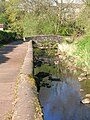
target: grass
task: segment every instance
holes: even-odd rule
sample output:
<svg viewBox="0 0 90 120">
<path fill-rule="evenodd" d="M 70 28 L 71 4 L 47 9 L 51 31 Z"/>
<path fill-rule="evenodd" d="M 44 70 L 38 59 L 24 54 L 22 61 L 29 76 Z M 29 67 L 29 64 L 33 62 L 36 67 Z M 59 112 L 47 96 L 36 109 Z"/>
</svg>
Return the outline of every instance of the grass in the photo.
<svg viewBox="0 0 90 120">
<path fill-rule="evenodd" d="M 58 51 L 64 58 L 65 56 L 65 60 L 63 61 L 65 64 L 65 65 L 70 67 L 70 69 L 73 68 L 77 68 L 78 70 L 85 71 L 89 71 L 90 69 L 90 36 L 85 36 L 81 39 L 74 40 L 76 41 L 71 44 L 67 44 L 69 43 L 63 42 L 63 43 L 59 45 L 59 51 Z"/>
<path fill-rule="evenodd" d="M 83 38 L 83 39 L 76 43 L 76 46 L 77 48 L 75 52 L 75 55 L 79 57 L 78 62 L 77 60 L 77 65 L 80 66 L 84 66 L 88 69 L 90 69 L 90 36 L 87 36 Z"/>
</svg>

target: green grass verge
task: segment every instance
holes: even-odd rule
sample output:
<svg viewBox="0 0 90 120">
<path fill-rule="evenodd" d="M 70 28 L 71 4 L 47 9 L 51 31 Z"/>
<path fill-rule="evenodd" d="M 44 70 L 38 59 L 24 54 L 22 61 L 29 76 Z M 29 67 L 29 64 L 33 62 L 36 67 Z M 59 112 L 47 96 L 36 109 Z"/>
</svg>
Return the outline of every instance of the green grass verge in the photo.
<svg viewBox="0 0 90 120">
<path fill-rule="evenodd" d="M 77 48 L 75 52 L 76 55 L 80 57 L 79 58 L 77 62 L 77 65 L 80 66 L 86 66 L 87 69 L 90 69 L 90 36 L 87 36 L 85 37 L 81 40 L 76 43 L 76 46 Z"/>
</svg>

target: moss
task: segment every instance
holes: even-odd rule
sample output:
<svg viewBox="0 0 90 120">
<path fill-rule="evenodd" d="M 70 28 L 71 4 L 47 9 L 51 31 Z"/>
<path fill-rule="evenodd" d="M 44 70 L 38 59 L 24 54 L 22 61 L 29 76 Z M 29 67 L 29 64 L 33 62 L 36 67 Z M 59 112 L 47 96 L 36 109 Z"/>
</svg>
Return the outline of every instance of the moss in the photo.
<svg viewBox="0 0 90 120">
<path fill-rule="evenodd" d="M 43 116 L 42 118 L 43 115 L 40 103 L 39 99 L 37 95 L 37 91 L 36 87 L 35 83 L 36 85 L 35 80 L 31 74 L 29 74 L 28 77 L 30 79 L 28 79 L 31 86 L 33 90 L 33 92 L 35 95 L 34 102 L 35 108 L 35 112 L 34 116 L 35 120 L 43 120 Z"/>
<path fill-rule="evenodd" d="M 34 99 L 34 103 L 36 108 L 35 107 L 36 112 L 34 116 L 35 120 L 43 120 L 43 115 L 40 103 L 37 97 Z"/>
<path fill-rule="evenodd" d="M 13 110 L 9 111 L 11 112 L 8 112 L 4 120 L 12 120 L 13 112 Z"/>
</svg>

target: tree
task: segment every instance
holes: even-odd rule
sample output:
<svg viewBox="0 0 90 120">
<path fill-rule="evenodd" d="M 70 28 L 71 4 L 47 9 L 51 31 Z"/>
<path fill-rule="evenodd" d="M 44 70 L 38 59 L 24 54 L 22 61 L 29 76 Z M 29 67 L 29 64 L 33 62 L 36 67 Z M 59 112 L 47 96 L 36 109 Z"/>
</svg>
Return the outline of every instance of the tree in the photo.
<svg viewBox="0 0 90 120">
<path fill-rule="evenodd" d="M 73 6 L 73 0 L 71 2 L 71 0 L 66 4 L 61 0 L 61 2 L 58 2 L 58 0 L 10 0 L 7 2 L 7 6 L 6 13 L 9 19 L 9 23 L 8 26 L 12 29 L 22 34 L 24 33 L 24 35 L 28 33 L 33 34 L 31 33 L 38 34 L 56 34 L 69 35 L 75 30 L 73 29 L 75 24 L 74 24 L 76 20 L 75 17 L 76 19 L 74 12 L 75 14 L 75 10 Z M 31 29 L 32 27 L 32 31 Z M 27 31 L 28 30 L 30 31 Z"/>
<path fill-rule="evenodd" d="M 77 21 L 77 25 L 80 26 L 81 29 L 83 29 L 85 33 L 89 35 L 90 33 L 90 6 L 86 5 L 80 14 L 78 20 Z"/>
<path fill-rule="evenodd" d="M 6 16 L 7 14 L 9 22 L 8 25 L 8 29 L 10 29 L 16 32 L 21 35 L 23 35 L 23 23 L 22 23 L 24 15 L 24 10 L 20 9 L 20 0 L 9 0 L 6 4 L 6 9 L 7 7 L 6 12 Z"/>
<path fill-rule="evenodd" d="M 8 19 L 7 18 L 7 17 L 5 13 L 6 8 L 5 5 L 5 0 L 1 0 L 0 3 L 0 24 L 4 24 L 5 29 L 6 28 Z"/>
</svg>

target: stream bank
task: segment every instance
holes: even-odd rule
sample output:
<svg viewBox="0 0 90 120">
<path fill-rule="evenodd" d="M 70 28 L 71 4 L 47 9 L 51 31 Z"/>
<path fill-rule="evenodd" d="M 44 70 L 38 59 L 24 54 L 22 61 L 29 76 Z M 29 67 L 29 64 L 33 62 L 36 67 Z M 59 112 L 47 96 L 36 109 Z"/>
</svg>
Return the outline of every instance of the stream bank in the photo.
<svg viewBox="0 0 90 120">
<path fill-rule="evenodd" d="M 67 71 L 75 76 L 77 76 L 78 81 L 80 82 L 80 86 L 81 86 L 80 90 L 82 97 L 82 102 L 85 104 L 90 103 L 90 72 L 87 68 L 86 70 L 86 66 L 82 65 L 83 66 L 79 66 L 78 63 L 80 62 L 79 57 L 80 56 L 76 56 L 75 51 L 76 51 L 76 47 L 75 44 L 68 44 L 64 42 L 64 43 L 58 45 L 58 52 L 57 56 L 58 56 L 60 61 L 62 65 L 62 67 L 61 71 L 63 72 L 63 68 L 67 69 L 65 70 Z"/>
</svg>

